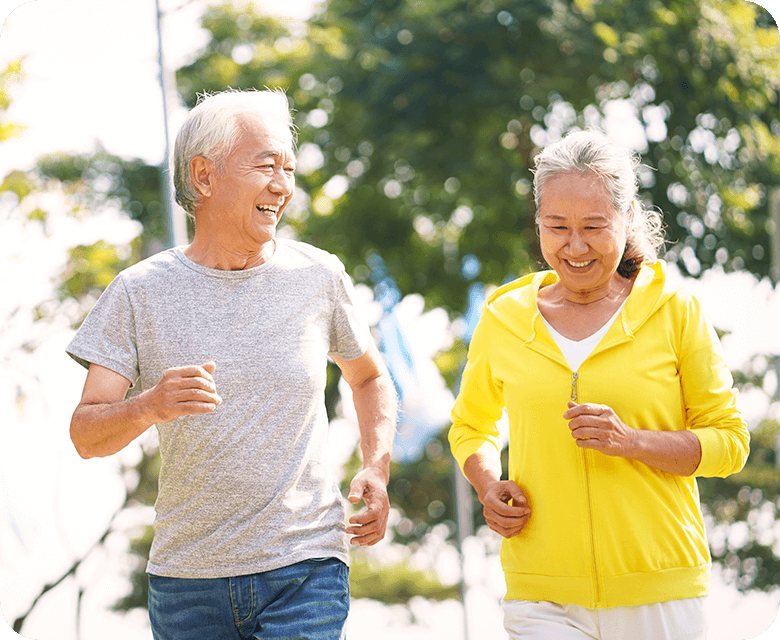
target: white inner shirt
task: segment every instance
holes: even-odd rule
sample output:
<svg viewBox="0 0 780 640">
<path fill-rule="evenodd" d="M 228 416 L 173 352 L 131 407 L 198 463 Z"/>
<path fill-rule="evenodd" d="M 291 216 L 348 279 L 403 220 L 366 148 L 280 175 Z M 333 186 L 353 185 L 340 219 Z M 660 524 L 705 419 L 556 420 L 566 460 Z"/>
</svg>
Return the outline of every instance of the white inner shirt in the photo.
<svg viewBox="0 0 780 640">
<path fill-rule="evenodd" d="M 626 298 L 611 318 L 599 329 L 591 335 L 581 340 L 577 341 L 567 338 L 554 329 L 552 326 L 540 311 L 541 317 L 551 336 L 561 351 L 573 372 L 577 372 L 581 365 L 593 351 L 612 325 L 622 310 L 626 303 L 628 298 Z"/>
</svg>

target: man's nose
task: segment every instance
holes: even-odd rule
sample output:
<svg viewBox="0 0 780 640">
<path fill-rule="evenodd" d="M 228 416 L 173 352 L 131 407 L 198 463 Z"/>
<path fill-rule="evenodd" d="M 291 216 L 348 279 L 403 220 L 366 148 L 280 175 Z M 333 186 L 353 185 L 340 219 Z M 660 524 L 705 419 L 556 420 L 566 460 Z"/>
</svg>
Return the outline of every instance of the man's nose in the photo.
<svg viewBox="0 0 780 640">
<path fill-rule="evenodd" d="M 282 169 L 274 172 L 274 177 L 268 185 L 269 190 L 276 194 L 288 197 L 293 193 L 295 182 L 294 174 L 289 174 Z"/>
</svg>

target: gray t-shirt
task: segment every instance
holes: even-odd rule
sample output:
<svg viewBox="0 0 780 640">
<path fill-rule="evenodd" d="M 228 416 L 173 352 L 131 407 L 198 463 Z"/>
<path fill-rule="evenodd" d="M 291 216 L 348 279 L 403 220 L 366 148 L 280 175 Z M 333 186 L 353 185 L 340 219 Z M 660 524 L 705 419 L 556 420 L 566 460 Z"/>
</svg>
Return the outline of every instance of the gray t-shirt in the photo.
<svg viewBox="0 0 780 640">
<path fill-rule="evenodd" d="M 327 442 L 328 423 L 324 401 L 328 353 L 350 361 L 366 352 L 370 338 L 368 327 L 356 311 L 351 282 L 338 258 L 304 243 L 279 239 L 273 259 L 258 267 L 241 271 L 222 271 L 204 267 L 189 260 L 180 248 L 165 251 L 124 270 L 107 288 L 66 350 L 81 365 L 100 364 L 134 381 L 130 395 L 153 387 L 168 368 L 216 362 L 214 377 L 222 402 L 213 413 L 184 416 L 170 423 L 157 425 L 161 458 L 154 538 L 147 572 L 161 576 L 195 578 L 227 577 L 270 570 L 315 557 L 336 557 L 348 563 L 344 504 L 330 469 Z"/>
</svg>

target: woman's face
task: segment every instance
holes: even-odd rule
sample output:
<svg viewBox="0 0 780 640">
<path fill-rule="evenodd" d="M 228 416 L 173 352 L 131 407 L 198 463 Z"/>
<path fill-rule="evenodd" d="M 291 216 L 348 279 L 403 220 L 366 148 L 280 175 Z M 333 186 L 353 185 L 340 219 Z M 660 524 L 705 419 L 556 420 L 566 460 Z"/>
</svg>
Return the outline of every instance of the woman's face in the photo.
<svg viewBox="0 0 780 640">
<path fill-rule="evenodd" d="M 540 211 L 540 238 L 542 254 L 549 265 L 559 276 L 561 285 L 587 302 L 590 296 L 597 300 L 604 290 L 608 291 L 624 252 L 626 241 L 626 226 L 624 218 L 614 209 L 608 193 L 600 178 L 595 173 L 562 173 L 548 180 L 543 187 Z"/>
</svg>

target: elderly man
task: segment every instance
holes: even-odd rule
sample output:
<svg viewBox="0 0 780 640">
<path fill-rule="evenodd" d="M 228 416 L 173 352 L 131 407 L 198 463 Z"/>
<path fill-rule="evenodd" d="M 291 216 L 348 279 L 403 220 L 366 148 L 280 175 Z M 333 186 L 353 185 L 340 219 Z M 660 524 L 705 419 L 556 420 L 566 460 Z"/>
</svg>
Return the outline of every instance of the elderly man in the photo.
<svg viewBox="0 0 780 640">
<path fill-rule="evenodd" d="M 343 637 L 349 602 L 347 533 L 353 545 L 373 545 L 384 536 L 389 508 L 386 489 L 397 405 L 393 384 L 367 328 L 356 311 L 352 285 L 337 257 L 306 244 L 275 237 L 276 227 L 294 192 L 294 130 L 286 97 L 276 90 L 220 93 L 204 99 L 191 111 L 176 140 L 174 164 L 176 199 L 195 219 L 195 235 L 191 245 L 167 250 L 123 271 L 104 292 L 66 351 L 88 369 L 83 395 L 71 421 L 71 437 L 81 457 L 111 456 L 156 423 L 161 459 L 154 539 L 147 569 L 150 576 L 149 610 L 154 638 L 168 640 L 264 638 L 337 639 Z M 360 428 L 363 468 L 350 483 L 349 502 L 365 501 L 366 509 L 345 522 L 344 505 L 330 468 L 324 395 L 327 357 L 334 359 L 351 388 Z"/>
</svg>

